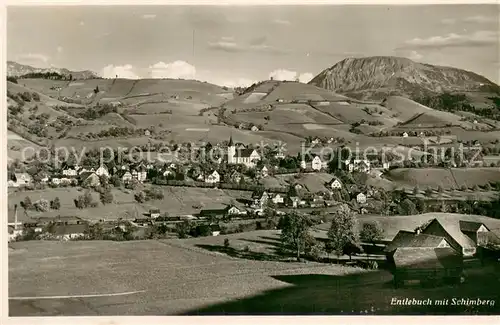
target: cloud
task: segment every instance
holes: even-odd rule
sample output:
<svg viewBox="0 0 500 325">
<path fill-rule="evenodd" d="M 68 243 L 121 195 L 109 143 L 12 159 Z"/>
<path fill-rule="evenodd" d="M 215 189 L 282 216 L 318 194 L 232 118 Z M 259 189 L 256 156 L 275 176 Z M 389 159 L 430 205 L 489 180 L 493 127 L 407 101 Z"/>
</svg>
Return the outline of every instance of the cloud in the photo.
<svg viewBox="0 0 500 325">
<path fill-rule="evenodd" d="M 57 49 L 57 53 L 59 53 L 59 54 L 63 52 L 63 47 L 62 46 L 58 46 Z"/>
<path fill-rule="evenodd" d="M 283 25 L 290 25 L 291 23 L 290 21 L 286 20 L 279 19 L 275 19 L 274 21 L 273 19 L 273 23 Z"/>
<path fill-rule="evenodd" d="M 105 67 L 101 70 L 101 76 L 105 78 L 115 78 L 117 75 L 119 78 L 132 79 L 137 79 L 141 78 L 133 71 L 133 66 L 129 64 L 124 65 L 120 66 L 115 66 L 111 64 Z"/>
<path fill-rule="evenodd" d="M 221 37 L 221 40 L 224 41 L 229 41 L 227 42 L 231 41 L 234 41 L 234 37 L 230 36 L 225 36 Z"/>
<path fill-rule="evenodd" d="M 169 63 L 159 62 L 149 67 L 152 78 L 156 78 L 191 79 L 195 79 L 196 73 L 196 67 L 184 61 L 179 60 Z"/>
<path fill-rule="evenodd" d="M 269 79 L 284 81 L 294 81 L 298 79 L 300 82 L 305 83 L 309 82 L 313 77 L 313 74 L 308 72 L 299 74 L 297 72 L 284 69 L 279 69 L 272 71 L 269 75 Z"/>
<path fill-rule="evenodd" d="M 451 25 L 456 23 L 460 21 L 470 23 L 475 23 L 479 24 L 492 23 L 498 22 L 498 16 L 485 16 L 478 15 L 474 16 L 471 16 L 463 18 L 458 19 L 456 18 L 446 18 L 440 21 L 444 24 Z"/>
<path fill-rule="evenodd" d="M 209 42 L 208 45 L 211 49 L 220 51 L 229 52 L 241 52 L 245 50 L 242 47 L 236 43 L 232 41 L 229 41 L 221 40 L 217 42 Z"/>
<path fill-rule="evenodd" d="M 306 72 L 307 73 L 303 73 L 298 76 L 299 81 L 303 83 L 307 83 L 311 80 L 313 79 L 314 75 L 312 73 Z"/>
<path fill-rule="evenodd" d="M 208 47 L 213 50 L 227 52 L 231 53 L 252 52 L 265 52 L 273 54 L 284 54 L 289 52 L 288 50 L 267 44 L 267 36 L 262 36 L 251 39 L 247 44 L 235 42 L 234 39 L 229 40 L 221 38 L 218 42 L 209 42 Z"/>
<path fill-rule="evenodd" d="M 423 57 L 423 55 L 422 55 L 416 51 L 411 51 L 408 57 L 412 60 L 417 61 L 422 59 Z"/>
<path fill-rule="evenodd" d="M 435 36 L 423 39 L 419 38 L 415 38 L 411 40 L 408 40 L 403 48 L 422 48 L 435 49 L 455 47 L 467 47 L 471 46 L 475 47 L 492 45 L 493 44 L 497 44 L 498 40 L 498 33 L 491 31 L 478 31 L 471 34 L 457 34 L 451 33 L 444 36 Z"/>
<path fill-rule="evenodd" d="M 498 16 L 494 17 L 489 17 L 483 16 L 477 15 L 479 16 L 473 16 L 465 18 L 464 21 L 472 23 L 479 23 L 479 24 L 483 23 L 487 23 L 498 22 Z"/>
<path fill-rule="evenodd" d="M 157 15 L 155 14 L 144 14 L 140 17 L 143 19 L 150 20 L 155 19 Z"/>
</svg>

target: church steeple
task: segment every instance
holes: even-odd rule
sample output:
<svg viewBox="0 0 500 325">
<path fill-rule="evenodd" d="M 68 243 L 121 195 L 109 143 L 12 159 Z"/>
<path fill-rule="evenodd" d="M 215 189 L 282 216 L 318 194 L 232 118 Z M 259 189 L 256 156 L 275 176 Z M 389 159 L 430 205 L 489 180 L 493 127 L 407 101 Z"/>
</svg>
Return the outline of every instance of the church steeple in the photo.
<svg viewBox="0 0 500 325">
<path fill-rule="evenodd" d="M 228 146 L 233 146 L 234 145 L 233 142 L 232 135 L 231 133 L 229 141 Z"/>
</svg>

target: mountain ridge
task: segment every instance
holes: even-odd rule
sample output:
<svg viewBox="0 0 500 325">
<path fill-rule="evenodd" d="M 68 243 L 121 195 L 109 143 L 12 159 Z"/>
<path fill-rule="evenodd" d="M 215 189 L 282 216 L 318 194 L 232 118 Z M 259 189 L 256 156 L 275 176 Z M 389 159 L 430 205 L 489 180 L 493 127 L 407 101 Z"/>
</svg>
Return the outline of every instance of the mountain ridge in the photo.
<svg viewBox="0 0 500 325">
<path fill-rule="evenodd" d="M 413 99 L 429 94 L 447 92 L 459 92 L 482 91 L 490 92 L 500 90 L 499 86 L 485 77 L 473 72 L 453 67 L 434 65 L 416 62 L 404 57 L 386 56 L 373 56 L 360 58 L 347 58 L 322 71 L 311 80 L 309 84 L 347 95 L 359 99 L 380 99 L 392 95 L 406 96 Z"/>
<path fill-rule="evenodd" d="M 50 73 L 54 72 L 69 78 L 70 75 L 72 75 L 73 79 L 90 79 L 99 78 L 98 74 L 90 70 L 74 71 L 64 68 L 58 68 L 54 67 L 48 68 L 38 68 L 28 65 L 18 63 L 14 61 L 7 61 L 7 77 L 20 77 L 27 74 L 34 73 Z"/>
</svg>

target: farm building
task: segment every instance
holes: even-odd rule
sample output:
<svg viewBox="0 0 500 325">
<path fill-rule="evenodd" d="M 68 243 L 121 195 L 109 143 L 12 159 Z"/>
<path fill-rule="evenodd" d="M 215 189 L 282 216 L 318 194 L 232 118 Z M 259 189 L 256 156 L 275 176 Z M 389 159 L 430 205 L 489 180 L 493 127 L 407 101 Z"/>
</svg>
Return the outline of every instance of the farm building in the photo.
<svg viewBox="0 0 500 325">
<path fill-rule="evenodd" d="M 423 234 L 439 236 L 444 237 L 454 249 L 458 251 L 465 256 L 471 256 L 475 254 L 478 245 L 488 236 L 489 230 L 484 224 L 477 222 L 468 222 L 459 220 L 437 219 L 432 219 L 429 223 L 419 228 Z"/>
<path fill-rule="evenodd" d="M 251 127 L 251 131 L 255 132 L 259 131 L 259 128 L 258 127 L 254 125 L 254 126 Z"/>
<path fill-rule="evenodd" d="M 463 258 L 461 253 L 452 247 L 445 237 L 424 234 L 417 232 L 400 231 L 389 245 L 385 249 L 387 261 L 393 273 L 395 286 L 397 287 L 407 282 L 430 282 L 446 280 L 458 280 L 462 274 L 463 266 Z"/>
<path fill-rule="evenodd" d="M 130 182 L 132 179 L 132 174 L 128 171 L 123 170 L 121 171 L 123 172 L 119 173 L 121 178 L 124 183 Z"/>
<path fill-rule="evenodd" d="M 210 225 L 210 231 L 212 236 L 216 236 L 220 235 L 221 229 L 222 228 L 218 225 Z"/>
<path fill-rule="evenodd" d="M 153 218 L 158 218 L 160 215 L 160 209 L 150 209 L 149 212 L 150 217 Z"/>
<path fill-rule="evenodd" d="M 88 224 L 71 224 L 67 225 L 55 224 L 52 228 L 52 233 L 55 238 L 61 240 L 67 240 L 76 239 L 84 237 L 86 232 L 88 228 Z"/>
</svg>

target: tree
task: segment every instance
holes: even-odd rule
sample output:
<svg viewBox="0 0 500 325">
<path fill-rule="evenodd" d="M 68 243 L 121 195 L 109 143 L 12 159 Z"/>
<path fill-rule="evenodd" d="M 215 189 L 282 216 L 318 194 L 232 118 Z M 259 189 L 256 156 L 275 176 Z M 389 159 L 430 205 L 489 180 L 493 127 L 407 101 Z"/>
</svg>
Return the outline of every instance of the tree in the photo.
<svg viewBox="0 0 500 325">
<path fill-rule="evenodd" d="M 50 208 L 54 210 L 59 210 L 61 205 L 60 202 L 60 201 L 59 197 L 56 197 L 55 199 L 50 202 Z"/>
<path fill-rule="evenodd" d="M 367 222 L 362 224 L 362 227 L 359 236 L 361 241 L 375 245 L 375 243 L 383 238 L 383 229 L 379 223 L 375 221 L 373 222 Z M 367 256 L 368 258 L 368 254 L 367 252 Z"/>
<path fill-rule="evenodd" d="M 443 192 L 444 194 L 444 190 L 443 186 L 439 185 L 437 191 L 438 189 L 438 192 L 442 194 Z"/>
<path fill-rule="evenodd" d="M 104 204 L 108 204 L 112 203 L 114 198 L 112 192 L 108 189 L 106 189 L 100 193 L 100 201 Z"/>
<path fill-rule="evenodd" d="M 324 246 L 324 249 L 327 254 L 327 257 L 330 262 L 330 255 L 334 250 L 334 248 L 331 242 L 329 241 L 327 241 Z"/>
<path fill-rule="evenodd" d="M 31 200 L 29 196 L 26 196 L 22 202 L 20 204 L 25 210 L 29 210 L 33 208 L 33 205 Z"/>
<path fill-rule="evenodd" d="M 191 230 L 191 224 L 186 220 L 181 223 L 177 223 L 176 226 L 176 232 L 179 238 L 184 239 L 182 238 L 187 238 L 187 237 Z"/>
<path fill-rule="evenodd" d="M 143 190 L 139 192 L 134 195 L 135 200 L 140 203 L 142 203 L 146 201 L 146 195 Z"/>
<path fill-rule="evenodd" d="M 420 191 L 418 186 L 415 186 L 413 190 L 413 194 L 416 195 L 417 195 L 421 192 Z"/>
<path fill-rule="evenodd" d="M 355 230 L 357 220 L 353 213 L 347 205 L 342 205 L 341 208 L 336 211 L 332 220 L 331 226 L 327 234 L 329 240 L 338 258 L 338 260 L 345 250 L 348 246 L 359 245 L 359 239 L 358 235 Z"/>
<path fill-rule="evenodd" d="M 43 212 L 45 212 L 49 210 L 50 206 L 50 204 L 48 200 L 44 199 L 40 199 L 40 200 L 35 201 L 33 205 L 36 211 Z"/>
<path fill-rule="evenodd" d="M 426 187 L 425 194 L 428 198 L 429 197 L 433 194 L 433 192 L 432 188 L 428 187 L 427 189 Z"/>
<path fill-rule="evenodd" d="M 224 241 L 224 246 L 226 250 L 230 247 L 230 243 L 228 238 L 225 238 Z"/>
<path fill-rule="evenodd" d="M 416 206 L 409 198 L 405 199 L 398 205 L 398 213 L 402 215 L 413 215 L 418 213 Z"/>
<path fill-rule="evenodd" d="M 301 215 L 294 211 L 284 215 L 280 221 L 281 235 L 281 241 L 284 245 L 289 247 L 296 252 L 296 256 L 298 261 L 300 261 L 300 256 L 301 252 L 305 249 L 307 239 L 310 235 L 309 234 L 309 229 L 312 224 L 310 219 L 307 216 Z"/>
</svg>

